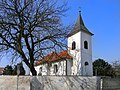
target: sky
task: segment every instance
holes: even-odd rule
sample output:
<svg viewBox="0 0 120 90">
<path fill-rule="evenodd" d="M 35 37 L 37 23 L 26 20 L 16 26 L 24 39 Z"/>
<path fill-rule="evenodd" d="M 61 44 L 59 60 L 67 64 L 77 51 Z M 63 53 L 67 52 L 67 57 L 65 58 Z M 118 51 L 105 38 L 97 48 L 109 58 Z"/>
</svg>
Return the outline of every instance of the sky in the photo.
<svg viewBox="0 0 120 90">
<path fill-rule="evenodd" d="M 75 24 L 77 18 L 79 14 L 78 12 L 80 9 L 82 13 L 82 17 L 84 21 L 85 26 L 87 27 L 89 31 L 90 31 L 95 35 L 92 37 L 93 61 L 99 58 L 103 59 L 108 62 L 111 63 L 117 60 L 120 60 L 120 0 L 65 0 L 69 2 L 68 3 L 69 9 L 66 16 L 63 20 L 65 24 Z"/>
<path fill-rule="evenodd" d="M 110 63 L 111 63 L 116 60 L 120 60 L 120 0 L 64 0 L 63 1 L 67 1 L 68 3 L 69 10 L 66 12 L 66 16 L 63 19 L 63 23 L 67 25 L 74 24 L 75 24 L 76 21 L 78 17 L 78 13 L 80 9 L 81 11 L 83 20 L 84 20 L 85 25 L 88 29 L 90 31 L 94 34 L 93 39 L 92 37 L 93 61 L 99 58 L 101 58 Z M 3 67 L 10 63 L 10 62 L 7 57 L 4 57 L 0 62 L 0 67 Z M 61 1 L 59 2 L 63 2 L 62 1 L 62 0 Z"/>
</svg>

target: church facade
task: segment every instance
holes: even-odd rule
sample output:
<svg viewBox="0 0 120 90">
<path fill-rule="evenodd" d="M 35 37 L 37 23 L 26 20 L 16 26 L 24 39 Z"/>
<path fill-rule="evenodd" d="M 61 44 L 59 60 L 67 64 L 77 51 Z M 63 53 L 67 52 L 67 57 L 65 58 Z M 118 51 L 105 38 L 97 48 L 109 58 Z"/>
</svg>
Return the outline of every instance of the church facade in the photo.
<svg viewBox="0 0 120 90">
<path fill-rule="evenodd" d="M 87 76 L 91 76 L 93 75 L 92 58 L 92 35 L 93 35 L 86 27 L 82 19 L 82 18 L 81 14 L 80 14 L 72 31 L 69 33 L 68 38 L 68 50 L 61 51 L 60 53 L 53 52 L 47 55 L 42 59 L 36 62 L 35 64 L 35 68 L 37 72 L 38 75 L 78 75 Z"/>
</svg>

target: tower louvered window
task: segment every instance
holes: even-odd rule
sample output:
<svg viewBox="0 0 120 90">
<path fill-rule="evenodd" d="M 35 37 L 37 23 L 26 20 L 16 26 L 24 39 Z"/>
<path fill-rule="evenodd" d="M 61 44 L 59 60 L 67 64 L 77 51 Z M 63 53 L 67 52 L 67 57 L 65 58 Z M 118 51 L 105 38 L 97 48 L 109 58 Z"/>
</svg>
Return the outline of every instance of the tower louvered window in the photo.
<svg viewBox="0 0 120 90">
<path fill-rule="evenodd" d="M 86 41 L 84 41 L 84 48 L 87 49 L 88 49 L 88 42 Z"/>
<path fill-rule="evenodd" d="M 85 66 L 89 65 L 89 63 L 87 62 L 85 62 Z"/>
<path fill-rule="evenodd" d="M 72 50 L 76 49 L 76 44 L 74 40 L 72 43 Z"/>
</svg>

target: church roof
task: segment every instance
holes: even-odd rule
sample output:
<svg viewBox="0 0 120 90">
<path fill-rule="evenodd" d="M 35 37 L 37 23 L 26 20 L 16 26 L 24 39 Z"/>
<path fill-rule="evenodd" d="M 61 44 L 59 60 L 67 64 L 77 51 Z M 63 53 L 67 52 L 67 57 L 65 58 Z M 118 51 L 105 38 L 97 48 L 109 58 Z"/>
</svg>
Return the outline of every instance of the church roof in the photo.
<svg viewBox="0 0 120 90">
<path fill-rule="evenodd" d="M 49 63 L 62 60 L 68 59 L 72 59 L 72 56 L 69 55 L 67 50 L 65 50 L 59 53 L 53 52 L 47 55 L 35 63 L 35 66 L 37 66 L 43 63 Z"/>
<path fill-rule="evenodd" d="M 93 35 L 86 27 L 83 21 L 81 14 L 78 16 L 78 18 L 75 25 L 73 29 L 68 35 L 68 37 L 69 37 L 79 32 L 80 31 L 86 32 L 87 33 L 91 35 Z"/>
</svg>

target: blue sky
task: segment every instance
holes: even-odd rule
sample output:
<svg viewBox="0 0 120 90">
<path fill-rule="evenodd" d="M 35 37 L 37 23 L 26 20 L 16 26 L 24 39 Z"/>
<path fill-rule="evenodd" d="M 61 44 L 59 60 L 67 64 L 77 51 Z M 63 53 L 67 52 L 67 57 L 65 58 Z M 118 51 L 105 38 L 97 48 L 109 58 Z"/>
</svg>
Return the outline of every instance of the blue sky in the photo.
<svg viewBox="0 0 120 90">
<path fill-rule="evenodd" d="M 78 16 L 79 7 L 81 7 L 82 15 L 84 22 L 87 28 L 93 33 L 94 33 L 93 40 L 93 60 L 100 58 L 104 59 L 110 63 L 111 63 L 115 60 L 120 60 L 120 0 L 62 0 L 68 2 L 68 7 L 70 8 L 66 13 L 66 17 L 63 18 L 64 25 L 65 24 L 75 24 L 76 20 Z M 10 63 L 6 56 L 1 62 L 0 60 L 0 67 L 3 66 L 4 66 Z"/>
</svg>

